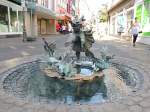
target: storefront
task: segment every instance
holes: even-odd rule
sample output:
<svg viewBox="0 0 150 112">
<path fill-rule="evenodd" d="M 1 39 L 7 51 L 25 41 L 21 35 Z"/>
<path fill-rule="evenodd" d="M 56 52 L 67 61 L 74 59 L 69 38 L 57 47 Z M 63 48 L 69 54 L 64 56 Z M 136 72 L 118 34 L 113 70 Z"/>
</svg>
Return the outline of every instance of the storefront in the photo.
<svg viewBox="0 0 150 112">
<path fill-rule="evenodd" d="M 26 31 L 28 36 L 37 37 L 43 35 L 56 34 L 55 23 L 56 21 L 55 20 L 56 18 L 55 13 L 52 8 L 52 4 L 51 1 L 45 0 L 42 1 L 40 0 L 36 2 L 28 2 L 27 7 L 28 11 L 27 13 L 28 17 L 26 19 L 26 23 L 30 23 L 31 24 L 26 24 Z M 32 11 L 32 15 L 31 13 Z"/>
<path fill-rule="evenodd" d="M 0 35 L 9 35 L 22 34 L 23 30 L 23 26 L 22 28 L 23 24 L 22 7 L 18 5 L 11 2 L 5 0 L 1 0 L 0 3 Z"/>
<path fill-rule="evenodd" d="M 111 35 L 127 35 L 125 36 L 129 35 L 128 32 L 128 31 L 131 25 L 131 21 L 133 20 L 134 16 L 134 7 L 129 7 L 131 8 L 125 9 L 125 8 L 121 11 L 110 17 L 110 30 L 109 30 Z"/>
<path fill-rule="evenodd" d="M 108 12 L 109 18 L 110 16 L 109 21 L 109 34 L 112 35 L 118 36 L 121 37 L 120 35 L 125 36 L 123 37 L 127 37 L 131 34 L 128 33 L 129 29 L 131 26 L 131 21 L 133 20 L 134 16 L 134 4 L 133 0 L 119 0 L 119 1 L 114 4 L 116 5 L 112 5 L 112 8 L 111 6 Z"/>
<path fill-rule="evenodd" d="M 146 44 L 150 44 L 150 0 L 136 0 L 135 3 L 135 17 L 137 17 L 141 27 L 142 32 L 139 37 L 138 41 Z"/>
<path fill-rule="evenodd" d="M 42 35 L 55 34 L 56 33 L 55 24 L 55 20 L 53 19 L 48 19 L 38 18 L 38 35 Z"/>
</svg>

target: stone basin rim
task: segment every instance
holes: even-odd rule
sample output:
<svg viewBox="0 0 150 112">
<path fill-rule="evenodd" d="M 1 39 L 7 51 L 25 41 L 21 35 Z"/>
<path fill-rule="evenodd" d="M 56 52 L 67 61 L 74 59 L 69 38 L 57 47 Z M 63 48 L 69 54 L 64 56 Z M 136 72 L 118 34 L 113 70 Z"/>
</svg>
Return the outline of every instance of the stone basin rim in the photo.
<svg viewBox="0 0 150 112">
<path fill-rule="evenodd" d="M 1 83 L 0 88 L 2 84 L 6 77 L 10 75 L 9 74 L 13 72 L 19 68 L 20 68 L 20 66 L 30 63 L 37 62 L 37 61 L 41 61 L 43 56 L 45 55 L 37 55 L 33 56 L 29 56 L 28 58 L 19 58 L 20 61 L 17 63 L 16 64 L 14 67 L 9 68 L 6 70 L 1 72 L 0 70 L 0 85 Z M 147 80 L 150 79 L 144 74 L 146 74 L 144 70 L 143 71 L 140 65 L 139 67 L 139 64 L 133 60 L 122 57 L 118 57 L 114 59 L 113 59 L 112 63 L 117 63 L 118 65 L 122 65 L 121 64 L 124 66 L 126 66 L 132 69 L 138 70 L 139 73 L 140 71 L 140 74 L 142 70 L 143 75 L 142 73 L 142 75 L 144 79 L 143 78 L 143 83 L 147 78 Z M 122 63 L 125 63 L 129 61 L 129 62 L 132 61 L 132 65 L 130 64 L 131 65 L 125 64 Z M 138 91 L 140 91 L 144 89 L 140 88 L 142 89 Z M 2 62 L 0 62 L 0 63 L 4 63 Z M 133 66 L 136 65 L 138 66 Z M 139 70 L 137 69 L 141 69 Z M 146 78 L 144 77 L 146 76 Z"/>
</svg>

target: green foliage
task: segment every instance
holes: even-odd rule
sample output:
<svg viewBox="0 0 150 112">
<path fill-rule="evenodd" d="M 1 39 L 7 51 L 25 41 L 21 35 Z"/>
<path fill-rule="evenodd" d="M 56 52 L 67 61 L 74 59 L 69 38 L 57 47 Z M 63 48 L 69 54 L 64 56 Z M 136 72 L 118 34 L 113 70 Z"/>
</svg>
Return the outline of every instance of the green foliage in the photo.
<svg viewBox="0 0 150 112">
<path fill-rule="evenodd" d="M 107 4 L 103 4 L 103 7 L 100 9 L 98 15 L 99 13 L 99 18 L 100 22 L 106 22 L 108 19 L 108 15 L 107 6 L 108 8 Z"/>
</svg>

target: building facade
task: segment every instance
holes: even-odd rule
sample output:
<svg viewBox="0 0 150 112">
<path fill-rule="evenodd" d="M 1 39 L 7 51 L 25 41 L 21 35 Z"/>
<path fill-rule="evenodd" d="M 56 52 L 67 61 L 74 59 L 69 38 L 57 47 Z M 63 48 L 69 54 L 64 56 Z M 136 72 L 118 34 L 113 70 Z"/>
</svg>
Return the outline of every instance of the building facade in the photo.
<svg viewBox="0 0 150 112">
<path fill-rule="evenodd" d="M 71 20 L 71 18 L 77 15 L 79 15 L 79 0 L 55 0 L 55 11 L 58 18 L 58 19 L 65 20 L 63 21 Z"/>
<path fill-rule="evenodd" d="M 56 25 L 59 19 L 60 20 L 70 21 L 72 17 L 79 14 L 79 0 L 0 0 L 0 35 L 6 35 L 23 34 L 23 29 L 25 29 L 24 31 L 27 37 L 37 37 L 41 35 L 54 34 L 56 34 Z"/>
<path fill-rule="evenodd" d="M 20 34 L 18 35 L 22 34 L 23 30 L 22 12 L 23 8 L 18 4 L 5 0 L 0 0 L 0 37 L 3 36 L 16 35 Z"/>
<path fill-rule="evenodd" d="M 25 26 L 27 37 L 30 36 L 28 37 L 32 36 L 30 37 L 36 37 L 41 35 L 54 34 L 56 33 L 55 24 L 55 18 L 56 18 L 54 10 L 54 0 L 26 0 L 26 9 L 25 14 L 26 12 L 25 21 Z"/>
<path fill-rule="evenodd" d="M 113 3 L 112 3 L 110 8 L 108 12 L 109 18 L 109 34 L 112 35 L 120 35 L 120 34 L 125 36 L 129 36 L 129 35 L 128 31 L 131 26 L 131 22 L 134 18 L 134 0 L 115 0 L 117 1 L 113 1 Z"/>
<path fill-rule="evenodd" d="M 129 33 L 129 29 L 131 26 L 131 21 L 133 21 L 136 16 L 138 20 L 138 21 L 140 24 L 140 25 L 142 32 L 143 33 L 139 34 L 139 39 L 138 37 L 137 41 L 146 44 L 150 44 L 150 0 L 115 0 L 116 2 L 113 1 L 110 8 L 108 12 L 109 14 L 109 34 L 112 35 L 120 35 L 120 31 L 122 36 L 123 37 L 127 37 L 132 35 Z"/>
</svg>

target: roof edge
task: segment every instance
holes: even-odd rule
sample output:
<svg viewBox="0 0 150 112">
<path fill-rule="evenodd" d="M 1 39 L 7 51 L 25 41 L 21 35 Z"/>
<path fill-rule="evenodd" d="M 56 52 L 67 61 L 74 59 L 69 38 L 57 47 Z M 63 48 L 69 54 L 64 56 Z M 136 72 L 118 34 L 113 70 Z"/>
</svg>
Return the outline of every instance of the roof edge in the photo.
<svg viewBox="0 0 150 112">
<path fill-rule="evenodd" d="M 118 5 L 127 0 L 120 0 L 111 7 L 110 8 L 109 10 L 108 8 L 108 13 L 111 11 Z"/>
</svg>

